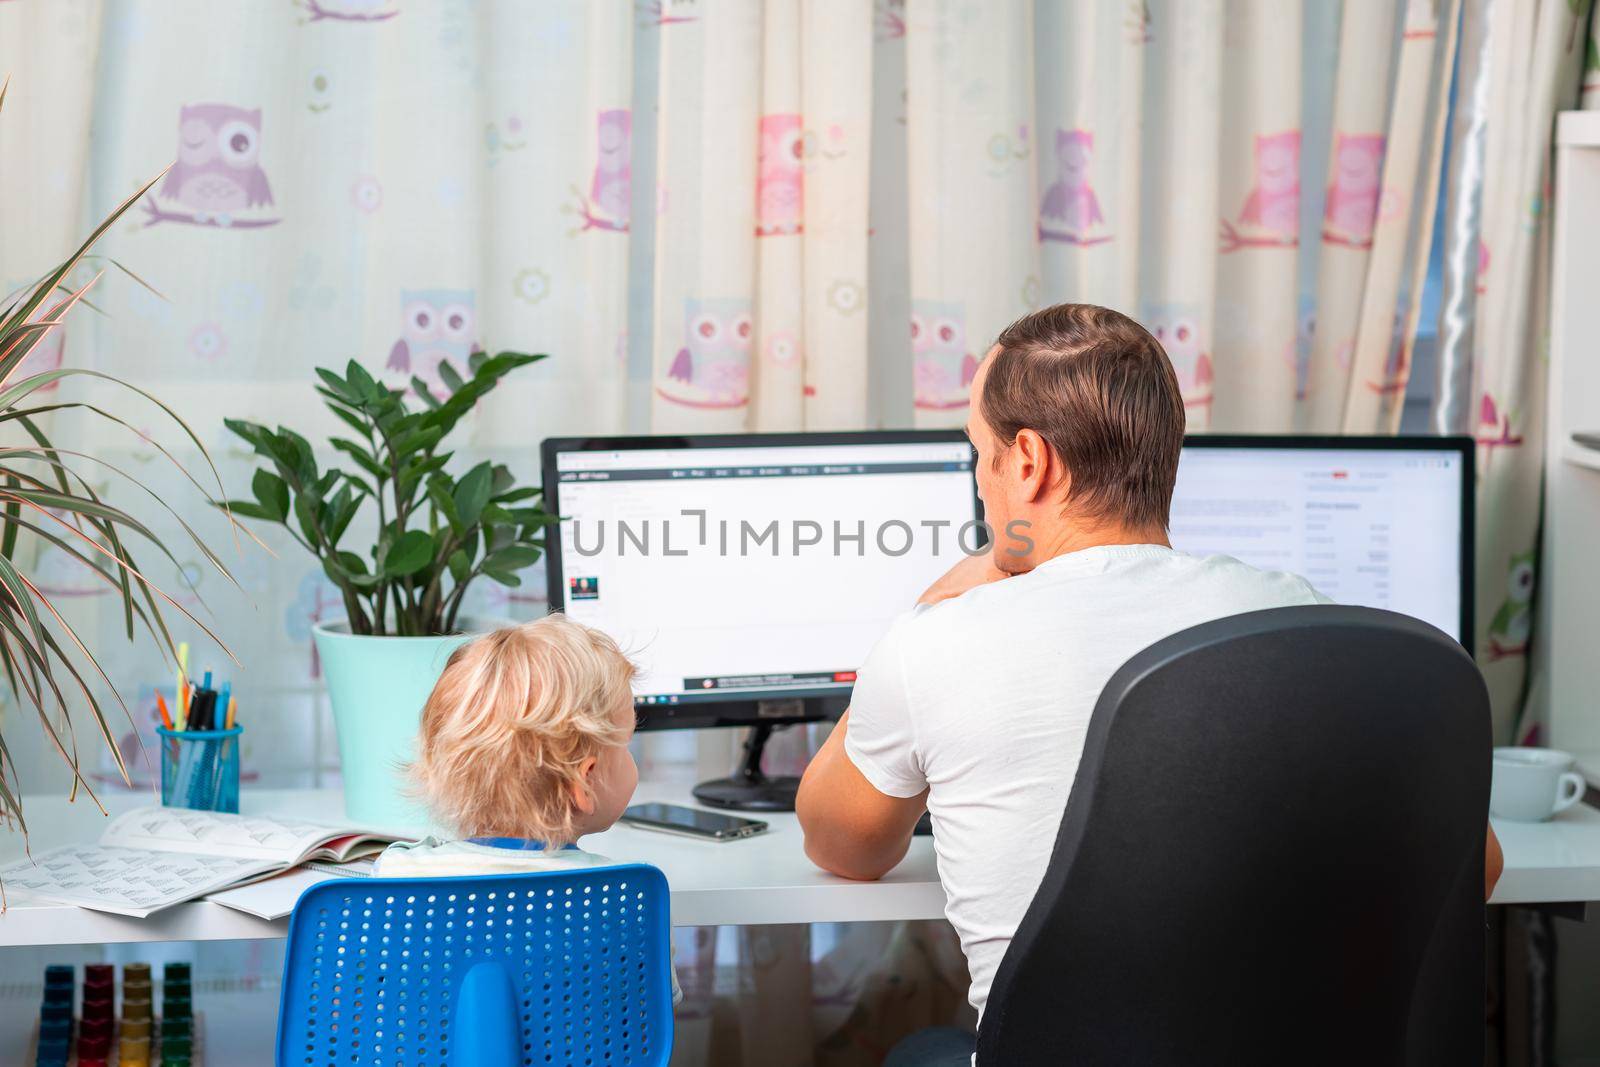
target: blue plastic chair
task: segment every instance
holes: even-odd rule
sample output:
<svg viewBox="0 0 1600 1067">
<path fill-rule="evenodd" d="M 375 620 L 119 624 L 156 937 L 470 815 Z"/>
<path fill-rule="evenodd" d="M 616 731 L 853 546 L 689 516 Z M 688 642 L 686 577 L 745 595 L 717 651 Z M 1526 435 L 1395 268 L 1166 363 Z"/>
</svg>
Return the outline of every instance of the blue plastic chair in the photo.
<svg viewBox="0 0 1600 1067">
<path fill-rule="evenodd" d="M 336 879 L 313 886 L 301 896 L 291 917 L 278 1024 L 278 1067 L 505 1067 L 665 1065 L 673 1043 L 667 882 L 659 869 L 645 865 L 622 865 L 504 876 L 415 879 Z"/>
</svg>

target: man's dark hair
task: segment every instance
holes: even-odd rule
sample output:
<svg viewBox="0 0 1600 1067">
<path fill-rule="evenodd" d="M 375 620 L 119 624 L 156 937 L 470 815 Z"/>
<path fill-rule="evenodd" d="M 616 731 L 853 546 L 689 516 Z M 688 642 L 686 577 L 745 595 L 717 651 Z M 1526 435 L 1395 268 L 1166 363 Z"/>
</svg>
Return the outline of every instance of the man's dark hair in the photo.
<svg viewBox="0 0 1600 1067">
<path fill-rule="evenodd" d="M 997 338 L 998 350 L 988 357 L 980 404 L 981 415 L 1004 446 L 1009 447 L 1024 427 L 1038 433 L 1071 473 L 1069 501 L 1089 515 L 1138 528 L 1166 528 L 1185 427 L 1185 408 L 1174 369 L 1158 341 L 1138 323 L 1116 311 L 1090 304 L 1061 304 L 1028 314 L 1007 327 Z"/>
</svg>

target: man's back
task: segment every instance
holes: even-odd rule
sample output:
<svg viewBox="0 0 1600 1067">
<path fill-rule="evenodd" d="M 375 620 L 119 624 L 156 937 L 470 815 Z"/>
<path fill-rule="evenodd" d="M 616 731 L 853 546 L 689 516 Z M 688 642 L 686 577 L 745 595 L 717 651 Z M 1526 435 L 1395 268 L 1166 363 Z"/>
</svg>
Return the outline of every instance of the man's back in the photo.
<svg viewBox="0 0 1600 1067">
<path fill-rule="evenodd" d="M 1155 544 L 1094 547 L 1050 559 L 1031 570 L 900 618 L 862 667 L 854 693 L 845 747 L 849 758 L 874 787 L 888 796 L 915 797 L 926 788 L 949 918 L 961 939 L 972 977 L 971 1001 L 982 1012 L 995 971 L 1043 876 L 1078 765 L 1093 707 L 1110 676 L 1134 654 L 1168 635 L 1212 619 L 1270 607 L 1325 602 L 1304 580 L 1291 575 L 1261 572 L 1226 557 L 1195 558 Z"/>
</svg>

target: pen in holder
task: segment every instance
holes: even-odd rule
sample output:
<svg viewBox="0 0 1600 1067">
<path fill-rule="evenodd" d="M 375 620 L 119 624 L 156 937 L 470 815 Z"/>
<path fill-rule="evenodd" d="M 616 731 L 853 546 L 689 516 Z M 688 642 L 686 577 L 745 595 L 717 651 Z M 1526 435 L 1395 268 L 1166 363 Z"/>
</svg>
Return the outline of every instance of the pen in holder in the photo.
<svg viewBox="0 0 1600 1067">
<path fill-rule="evenodd" d="M 240 739 L 243 728 L 237 725 L 231 728 L 208 730 L 173 730 L 160 725 L 156 729 L 161 739 L 162 787 L 162 802 L 165 806 L 234 813 L 239 811 Z"/>
</svg>

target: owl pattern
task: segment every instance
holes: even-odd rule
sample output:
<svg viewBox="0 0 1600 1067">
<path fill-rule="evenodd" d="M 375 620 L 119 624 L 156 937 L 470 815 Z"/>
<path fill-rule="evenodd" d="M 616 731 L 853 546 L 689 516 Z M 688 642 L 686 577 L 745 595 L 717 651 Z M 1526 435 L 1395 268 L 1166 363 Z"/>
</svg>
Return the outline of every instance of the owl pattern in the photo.
<svg viewBox="0 0 1600 1067">
<path fill-rule="evenodd" d="M 977 360 L 967 345 L 963 305 L 958 303 L 913 299 L 910 327 L 913 359 L 913 400 L 915 409 L 931 411 L 954 410 L 969 404 L 969 388 L 977 369 Z"/>
<path fill-rule="evenodd" d="M 1497 450 L 1503 448 L 1515 448 L 1523 445 L 1524 437 L 1513 430 L 1514 412 L 1504 409 L 1491 393 L 1485 392 L 1480 400 L 1479 423 L 1475 436 L 1476 443 L 1482 455 L 1480 474 L 1486 472 Z"/>
<path fill-rule="evenodd" d="M 572 188 L 577 203 L 562 210 L 579 217 L 577 232 L 596 230 L 623 233 L 629 232 L 631 196 L 631 111 L 625 107 L 599 110 L 596 117 L 597 135 L 596 161 L 587 197 L 577 187 Z"/>
<path fill-rule="evenodd" d="M 1202 319 L 1196 306 L 1185 304 L 1155 304 L 1145 306 L 1141 316 L 1142 322 L 1162 346 L 1174 368 L 1186 408 L 1202 410 L 1209 414 L 1214 398 L 1214 375 L 1212 359 L 1202 333 Z"/>
<path fill-rule="evenodd" d="M 1222 224 L 1222 253 L 1228 253 L 1246 247 L 1297 247 L 1298 241 L 1300 194 L 1300 159 L 1301 131 L 1296 129 L 1255 136 L 1252 187 L 1237 218 L 1237 226 L 1224 220 Z"/>
<path fill-rule="evenodd" d="M 275 204 L 260 158 L 262 111 L 227 104 L 205 103 L 186 105 L 180 111 L 178 157 L 159 188 L 159 197 L 167 203 L 160 206 L 147 197 L 144 203 L 147 227 L 162 222 L 244 229 L 275 225 L 280 219 L 263 217 L 253 213 Z"/>
<path fill-rule="evenodd" d="M 684 342 L 671 360 L 665 377 L 657 383 L 657 393 L 664 399 L 684 406 L 705 409 L 727 409 L 741 407 L 748 403 L 751 347 L 754 330 L 750 299 L 745 298 L 691 298 L 685 301 Z"/>
<path fill-rule="evenodd" d="M 391 348 L 386 366 L 401 387 L 409 385 L 413 376 L 421 379 L 435 396 L 443 396 L 449 393 L 439 374 L 439 364 L 447 358 L 459 374 L 467 376 L 470 356 L 483 350 L 476 340 L 475 292 L 471 290 L 447 289 L 422 289 L 401 291 L 402 335 Z"/>
<path fill-rule="evenodd" d="M 1364 383 L 1367 389 L 1381 395 L 1404 394 L 1409 380 L 1411 352 L 1411 343 L 1406 334 L 1406 315 L 1397 309 L 1393 317 L 1391 337 L 1381 379 L 1369 379 Z"/>
<path fill-rule="evenodd" d="M 1091 235 L 1093 228 L 1104 225 L 1106 220 L 1090 180 L 1095 137 L 1091 131 L 1080 129 L 1057 129 L 1055 138 L 1056 178 L 1046 189 L 1041 205 L 1038 232 L 1041 240 L 1086 245 L 1103 243 L 1112 239 L 1109 234 Z"/>
<path fill-rule="evenodd" d="M 803 139 L 800 114 L 767 114 L 760 118 L 756 236 L 769 236 L 801 233 L 803 226 Z"/>
<path fill-rule="evenodd" d="M 1508 572 L 1506 597 L 1489 624 L 1485 658 L 1490 661 L 1526 655 L 1528 647 L 1532 620 L 1531 609 L 1537 571 L 1536 551 L 1532 549 L 1511 556 Z"/>
<path fill-rule="evenodd" d="M 1358 249 L 1370 249 L 1379 200 L 1382 165 L 1386 138 L 1380 134 L 1349 134 L 1341 132 L 1336 135 L 1333 157 L 1334 175 L 1327 194 L 1322 238 L 1325 243 L 1338 244 Z"/>
</svg>

